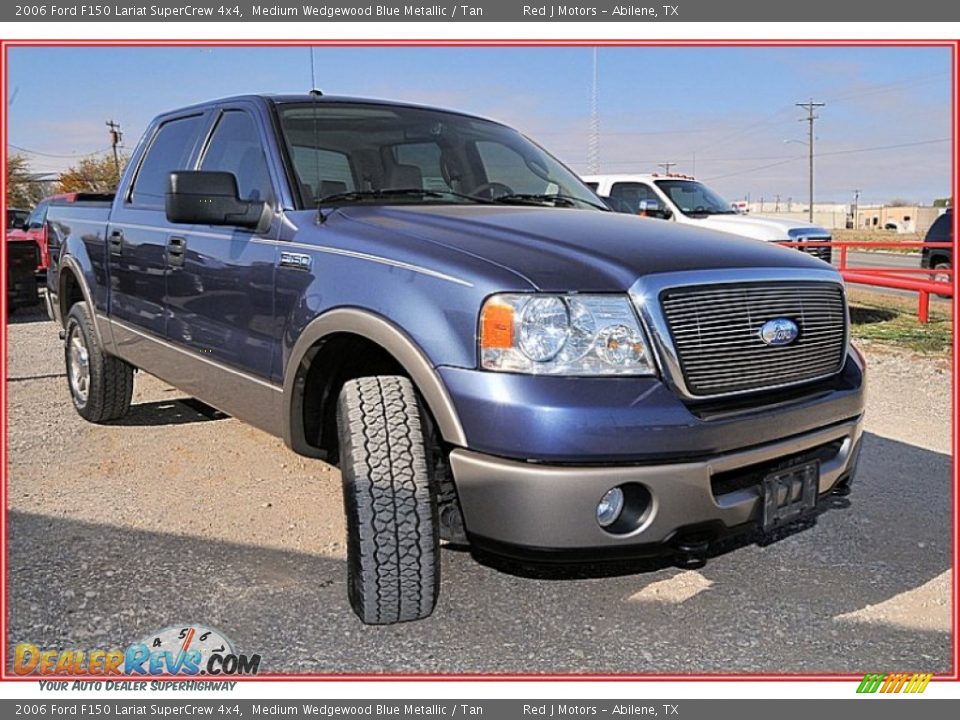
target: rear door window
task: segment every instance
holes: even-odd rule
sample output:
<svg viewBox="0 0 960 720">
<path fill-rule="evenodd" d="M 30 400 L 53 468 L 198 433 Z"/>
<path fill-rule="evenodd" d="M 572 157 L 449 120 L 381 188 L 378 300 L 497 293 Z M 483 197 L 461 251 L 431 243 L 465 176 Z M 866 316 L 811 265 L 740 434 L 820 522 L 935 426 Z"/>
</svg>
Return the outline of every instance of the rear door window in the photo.
<svg viewBox="0 0 960 720">
<path fill-rule="evenodd" d="M 272 201 L 274 196 L 265 154 L 255 121 L 249 113 L 237 110 L 227 110 L 220 118 L 205 152 L 200 166 L 200 170 L 228 172 L 236 176 L 239 195 L 241 199 L 259 201 Z"/>
<path fill-rule="evenodd" d="M 144 207 L 159 208 L 163 207 L 168 186 L 170 171 L 185 170 L 199 130 L 202 116 L 196 115 L 167 121 L 159 127 L 142 161 L 131 191 L 130 202 L 135 205 Z"/>
</svg>

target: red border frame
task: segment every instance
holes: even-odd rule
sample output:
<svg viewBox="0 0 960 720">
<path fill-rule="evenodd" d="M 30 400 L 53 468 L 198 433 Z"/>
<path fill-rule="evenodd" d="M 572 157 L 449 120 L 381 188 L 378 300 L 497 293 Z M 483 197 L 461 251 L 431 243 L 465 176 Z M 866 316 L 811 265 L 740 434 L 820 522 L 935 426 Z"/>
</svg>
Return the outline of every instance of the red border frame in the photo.
<svg viewBox="0 0 960 720">
<path fill-rule="evenodd" d="M 960 40 L 750 40 L 551 40 L 529 39 L 503 40 L 440 39 L 384 40 L 294 40 L 272 41 L 240 40 L 94 40 L 0 40 L 0 94 L 4 100 L 0 155 L 5 169 L 7 154 L 7 115 L 6 111 L 8 51 L 11 47 L 325 47 L 921 47 L 947 47 L 953 49 L 951 65 L 953 85 L 952 116 L 953 131 L 952 194 L 955 205 L 957 194 L 957 171 L 960 166 L 960 125 L 957 108 L 960 101 L 960 82 L 957 75 L 957 62 Z M 393 674 L 326 673 L 320 674 L 290 674 L 269 673 L 253 676 L 229 677 L 239 682 L 302 681 L 624 681 L 760 681 L 861 680 L 863 675 L 818 673 L 753 674 L 716 673 L 690 674 L 619 674 L 585 673 L 548 674 L 503 673 L 431 674 L 427 673 Z M 0 340 L 2 344 L 2 366 L 0 372 L 0 495 L 3 511 L 0 516 L 0 541 L 3 556 L 0 601 L 0 645 L 3 650 L 0 668 L 0 681 L 38 681 L 39 677 L 10 675 L 7 668 L 8 549 L 6 541 L 8 524 L 7 519 L 7 376 L 6 271 L 0 272 Z M 951 470 L 953 486 L 951 509 L 953 561 L 952 570 L 952 669 L 950 674 L 933 676 L 936 681 L 960 681 L 960 659 L 957 632 L 960 622 L 956 572 L 960 555 L 958 544 L 958 520 L 960 513 L 956 456 L 958 437 L 956 417 L 958 393 L 956 356 L 960 346 L 955 324 L 951 358 L 952 444 Z M 182 681 L 191 679 L 178 676 L 157 677 L 117 676 L 111 678 L 87 676 L 49 676 L 57 680 L 141 680 Z M 954 319 L 960 304 L 955 292 L 953 300 Z M 0 201 L 5 216 L 5 192 Z"/>
</svg>

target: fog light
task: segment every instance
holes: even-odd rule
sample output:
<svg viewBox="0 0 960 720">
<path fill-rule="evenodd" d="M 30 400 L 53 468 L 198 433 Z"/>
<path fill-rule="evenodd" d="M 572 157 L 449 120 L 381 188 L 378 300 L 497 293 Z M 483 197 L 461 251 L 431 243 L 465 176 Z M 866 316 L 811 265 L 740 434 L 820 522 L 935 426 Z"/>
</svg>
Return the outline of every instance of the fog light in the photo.
<svg viewBox="0 0 960 720">
<path fill-rule="evenodd" d="M 597 506 L 596 511 L 597 520 L 600 526 L 606 528 L 613 524 L 620 516 L 624 506 L 624 496 L 623 492 L 618 486 L 608 491 L 602 498 Z"/>
</svg>

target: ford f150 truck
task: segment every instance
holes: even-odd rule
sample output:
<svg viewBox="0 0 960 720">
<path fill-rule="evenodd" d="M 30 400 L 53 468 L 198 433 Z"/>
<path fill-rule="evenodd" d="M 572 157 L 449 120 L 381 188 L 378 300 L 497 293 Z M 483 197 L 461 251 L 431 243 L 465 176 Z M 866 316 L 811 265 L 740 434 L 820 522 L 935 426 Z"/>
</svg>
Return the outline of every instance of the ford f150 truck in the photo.
<svg viewBox="0 0 960 720">
<path fill-rule="evenodd" d="M 281 437 L 296 453 L 340 464 L 347 524 L 348 592 L 353 609 L 365 623 L 390 623 L 428 617 L 439 596 L 441 538 L 512 557 L 559 561 L 610 560 L 662 551 L 699 556 L 717 539 L 745 529 L 771 531 L 813 511 L 822 496 L 846 490 L 857 466 L 864 401 L 864 362 L 850 344 L 844 287 L 837 272 L 805 254 L 736 238 L 689 226 L 642 222 L 608 210 L 571 171 L 515 130 L 478 117 L 403 104 L 312 95 L 244 96 L 181 109 L 158 116 L 141 140 L 112 202 L 51 206 L 47 218 L 54 257 L 48 282 L 49 313 L 63 326 L 69 394 L 78 413 L 94 423 L 120 418 L 129 408 L 136 367 L 227 413 Z"/>
<path fill-rule="evenodd" d="M 613 209 L 622 212 L 647 216 L 720 231 L 767 242 L 823 242 L 832 240 L 831 233 L 824 228 L 785 219 L 744 214 L 740 212 L 713 190 L 691 176 L 675 173 L 655 174 L 626 174 L 583 176 L 584 181 L 600 195 L 608 198 Z M 829 263 L 832 258 L 831 247 L 819 245 L 801 246 L 803 251 Z"/>
</svg>

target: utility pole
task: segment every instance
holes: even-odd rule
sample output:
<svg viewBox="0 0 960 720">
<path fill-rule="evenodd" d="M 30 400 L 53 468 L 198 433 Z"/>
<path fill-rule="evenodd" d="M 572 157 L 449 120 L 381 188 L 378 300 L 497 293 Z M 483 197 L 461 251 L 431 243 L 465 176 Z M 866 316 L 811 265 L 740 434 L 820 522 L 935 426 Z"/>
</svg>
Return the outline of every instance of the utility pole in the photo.
<svg viewBox="0 0 960 720">
<path fill-rule="evenodd" d="M 666 174 L 670 174 L 670 169 L 679 164 L 676 162 L 665 162 L 663 163 L 659 163 L 658 166 L 664 168 Z"/>
<path fill-rule="evenodd" d="M 854 189 L 853 220 L 854 229 L 857 229 L 859 226 L 859 198 L 861 193 L 861 189 Z"/>
<path fill-rule="evenodd" d="M 813 223 L 814 217 L 814 122 L 818 117 L 814 112 L 816 108 L 824 107 L 826 103 L 815 102 L 811 99 L 806 103 L 794 103 L 799 107 L 803 108 L 807 110 L 807 117 L 800 120 L 808 122 L 808 129 L 809 137 L 808 141 L 809 159 L 809 207 L 808 218 L 810 223 Z"/>
<path fill-rule="evenodd" d="M 122 135 L 120 123 L 116 123 L 112 119 L 106 122 L 106 124 L 109 129 L 116 174 L 119 181 L 120 173 L 120 165 L 118 151 L 118 147 L 122 141 Z"/>
<path fill-rule="evenodd" d="M 779 213 L 780 209 L 780 202 L 781 196 L 778 192 L 775 197 L 775 213 Z"/>
</svg>

